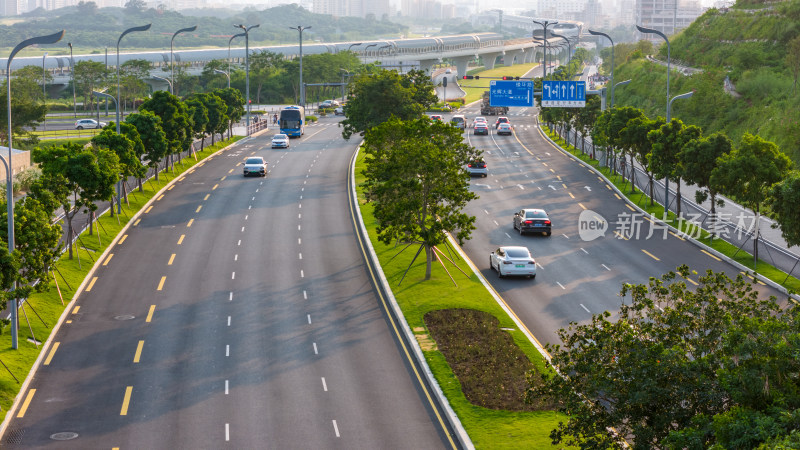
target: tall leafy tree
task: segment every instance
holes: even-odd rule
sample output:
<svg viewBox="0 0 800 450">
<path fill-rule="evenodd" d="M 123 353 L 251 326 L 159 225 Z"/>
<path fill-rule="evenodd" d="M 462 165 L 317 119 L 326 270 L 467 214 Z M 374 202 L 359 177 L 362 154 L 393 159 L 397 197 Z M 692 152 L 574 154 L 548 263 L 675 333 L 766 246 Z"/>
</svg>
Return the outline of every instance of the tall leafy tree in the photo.
<svg viewBox="0 0 800 450">
<path fill-rule="evenodd" d="M 649 132 L 659 128 L 666 122 L 662 116 L 655 119 L 650 119 L 643 115 L 629 120 L 623 131 L 626 140 L 628 140 L 631 146 L 632 164 L 633 166 L 633 157 L 640 163 L 648 177 L 648 182 L 650 202 L 651 206 L 654 204 L 654 177 L 651 165 L 650 159 L 652 148 L 652 143 L 647 137 Z"/>
<path fill-rule="evenodd" d="M 433 85 L 428 75 L 424 77 L 417 71 L 412 71 L 406 74 L 399 74 L 395 71 L 380 70 L 373 73 L 364 73 L 354 79 L 351 85 L 351 99 L 344 107 L 344 111 L 347 118 L 341 122 L 343 128 L 342 135 L 346 140 L 356 133 L 364 134 L 364 132 L 386 121 L 393 115 L 402 120 L 410 120 L 419 118 L 428 107 L 436 102 Z"/>
<path fill-rule="evenodd" d="M 208 112 L 208 121 L 206 125 L 205 133 L 211 135 L 212 139 L 212 146 L 215 142 L 216 134 L 218 133 L 222 135 L 226 129 L 228 123 L 227 106 L 223 100 L 220 97 L 213 93 L 207 93 L 201 98 Z"/>
<path fill-rule="evenodd" d="M 113 187 L 119 176 L 119 161 L 114 153 L 104 149 L 93 151 L 71 142 L 61 146 L 38 148 L 33 151 L 33 159 L 41 168 L 42 174 L 32 190 L 35 197 L 41 197 L 46 190 L 63 208 L 67 225 L 65 241 L 68 247 L 69 259 L 73 258 L 72 242 L 73 228 L 72 222 L 76 214 L 83 209 L 94 212 L 97 208 L 96 201 L 110 200 L 114 192 Z"/>
<path fill-rule="evenodd" d="M 153 94 L 151 98 L 140 105 L 140 111 L 149 111 L 160 117 L 162 122 L 162 127 L 166 135 L 168 146 L 167 156 L 171 158 L 175 155 L 190 148 L 192 141 L 192 120 L 187 105 L 175 96 L 165 91 L 158 91 Z"/>
<path fill-rule="evenodd" d="M 250 76 L 251 84 L 254 84 L 256 89 L 256 102 L 260 104 L 262 88 L 275 73 L 280 70 L 283 64 L 283 55 L 266 50 L 262 50 L 250 55 Z M 307 78 L 310 80 L 313 78 Z"/>
<path fill-rule="evenodd" d="M 758 224 L 760 219 L 761 209 L 767 200 L 772 186 L 786 177 L 793 165 L 788 156 L 781 152 L 775 144 L 765 140 L 759 136 L 745 133 L 738 148 L 722 156 L 718 161 L 718 167 L 712 171 L 711 183 L 720 186 L 720 191 L 725 194 L 731 196 L 741 202 L 755 213 L 754 256 L 756 263 L 758 259 Z"/>
<path fill-rule="evenodd" d="M 126 123 L 133 125 L 136 129 L 139 135 L 144 148 L 144 156 L 147 166 L 155 170 L 155 179 L 158 180 L 158 165 L 164 158 L 168 151 L 168 143 L 166 135 L 162 127 L 162 122 L 160 117 L 149 111 L 140 111 L 142 112 L 129 115 L 126 119 Z"/>
<path fill-rule="evenodd" d="M 771 215 L 776 221 L 778 225 L 772 225 L 779 227 L 785 240 L 789 246 L 800 245 L 800 172 L 792 171 L 788 176 L 779 182 L 772 186 L 769 199 L 769 204 Z"/>
<path fill-rule="evenodd" d="M 625 436 L 634 449 L 673 448 L 755 448 L 769 439 L 787 434 L 796 427 L 796 412 L 800 404 L 798 380 L 792 374 L 800 370 L 800 360 L 795 355 L 800 336 L 798 325 L 798 306 L 783 312 L 774 298 L 760 298 L 751 281 L 740 275 L 733 281 L 723 273 L 708 272 L 699 278 L 699 286 L 687 287 L 684 279 L 692 272 L 684 266 L 659 278 L 652 278 L 647 285 L 624 284 L 620 294 L 624 300 L 613 321 L 611 311 L 597 314 L 587 323 L 573 323 L 558 332 L 561 344 L 548 346 L 552 365 L 562 376 L 549 371 L 540 374 L 544 382 L 529 393 L 557 401 L 560 409 L 569 418 L 550 433 L 554 442 L 586 448 L 622 448 L 618 436 Z M 614 437 L 608 431 L 611 427 L 617 431 Z"/>
<path fill-rule="evenodd" d="M 711 218 L 712 240 L 716 230 L 716 207 L 718 202 L 717 196 L 721 187 L 712 183 L 718 179 L 712 179 L 712 174 L 717 166 L 717 162 L 722 156 L 731 152 L 733 148 L 731 140 L 723 134 L 716 133 L 702 139 L 693 139 L 686 143 L 678 154 L 678 160 L 683 169 L 684 178 L 689 185 L 694 184 L 701 188 L 697 190 L 695 195 L 697 203 L 704 203 L 710 196 L 711 204 Z M 719 200 L 719 206 L 724 206 L 723 202 Z"/>
<path fill-rule="evenodd" d="M 59 241 L 61 234 L 61 228 L 58 224 L 51 221 L 51 213 L 46 206 L 30 195 L 15 201 L 14 210 L 15 261 L 18 265 L 17 282 L 21 285 L 31 285 L 37 280 L 43 280 L 47 278 L 49 269 L 60 253 Z M 7 209 L 5 203 L 0 203 L 0 237 L 4 242 L 8 242 L 7 229 Z M 36 284 L 35 289 L 40 291 L 46 289 L 50 284 L 45 282 Z M 0 262 L 5 257 L 0 254 Z"/>
<path fill-rule="evenodd" d="M 426 257 L 426 279 L 430 279 L 434 252 L 433 247 L 445 242 L 445 232 L 451 232 L 461 239 L 468 239 L 474 225 L 475 218 L 461 211 L 468 201 L 478 197 L 469 190 L 468 176 L 464 168 L 467 162 L 477 157 L 480 152 L 465 143 L 460 129 L 444 124 L 421 118 L 405 121 L 394 117 L 370 130 L 365 136 L 364 149 L 366 155 L 365 186 L 367 199 L 375 204 L 374 214 L 379 223 L 378 236 L 382 242 L 389 244 L 399 239 L 419 242 L 424 246 Z"/>
<path fill-rule="evenodd" d="M 601 102 L 599 96 L 593 96 L 588 96 L 586 100 L 586 106 L 583 108 L 579 108 L 578 114 L 575 117 L 575 127 L 584 137 L 588 134 L 594 126 L 601 112 L 600 110 Z M 584 152 L 585 148 L 585 139 L 582 139 L 581 146 L 581 151 Z M 594 158 L 594 154 L 592 154 L 592 158 Z"/>
<path fill-rule="evenodd" d="M 678 154 L 682 149 L 685 143 L 693 139 L 698 139 L 703 132 L 699 127 L 692 125 L 686 126 L 680 119 L 672 119 L 669 123 L 665 123 L 660 128 L 647 133 L 652 145 L 650 164 L 656 177 L 661 178 L 666 178 L 676 183 L 676 212 L 680 217 L 682 200 L 680 184 L 683 173 L 683 169 L 678 158 Z M 669 206 L 665 205 L 665 212 Z"/>
<path fill-rule="evenodd" d="M 33 65 L 27 65 L 12 72 L 13 77 L 19 81 L 29 81 L 26 83 L 18 83 L 18 85 L 12 87 L 12 96 L 22 95 L 31 99 L 42 101 L 44 96 L 41 86 L 42 81 L 48 84 L 52 83 L 53 77 L 52 73 L 48 71 L 43 72 L 41 66 Z M 27 92 L 20 92 L 23 88 Z"/>
<path fill-rule="evenodd" d="M 213 92 L 222 99 L 226 106 L 228 121 L 227 127 L 230 137 L 232 133 L 232 125 L 240 120 L 245 110 L 245 99 L 239 90 L 232 88 L 228 88 L 215 91 Z"/>
<path fill-rule="evenodd" d="M 192 118 L 192 132 L 194 137 L 201 140 L 201 149 L 203 148 L 206 129 L 209 121 L 208 113 L 208 109 L 205 104 L 204 98 L 205 94 L 195 94 L 185 100 L 188 110 L 188 111 Z"/>
<path fill-rule="evenodd" d="M 92 138 L 91 142 L 93 146 L 107 149 L 113 152 L 118 158 L 121 171 L 122 179 L 126 181 L 123 184 L 123 191 L 127 203 L 127 189 L 124 188 L 128 177 L 142 178 L 146 172 L 146 166 L 143 165 L 139 156 L 136 152 L 136 144 L 124 134 L 118 134 L 114 131 L 106 127 L 103 131 Z M 111 209 L 111 214 L 113 217 L 113 210 L 114 202 L 112 198 Z M 133 128 L 130 124 L 125 124 L 129 127 Z M 138 131 L 136 135 L 138 138 Z"/>
<path fill-rule="evenodd" d="M 109 71 L 103 63 L 94 61 L 77 61 L 74 67 L 74 76 L 76 89 L 84 95 L 84 110 L 88 104 L 90 110 L 93 110 L 94 98 L 92 92 L 100 90 L 106 86 Z"/>
<path fill-rule="evenodd" d="M 132 106 L 135 105 L 135 100 L 147 97 L 149 93 L 149 89 L 147 85 L 143 80 L 148 77 L 152 68 L 151 63 L 146 60 L 140 59 L 135 59 L 124 62 L 120 66 L 120 97 L 121 111 L 124 113 L 126 103 L 130 101 Z"/>
<path fill-rule="evenodd" d="M 27 142 L 35 143 L 38 140 L 31 134 L 29 129 L 35 130 L 38 125 L 46 119 L 47 107 L 39 101 L 26 96 L 17 96 L 15 88 L 18 84 L 23 83 L 31 84 L 30 80 L 21 80 L 20 83 L 12 83 L 12 89 L 11 108 L 13 112 L 11 119 L 12 131 L 16 140 L 18 136 L 30 136 Z M 0 128 L 0 140 L 4 145 L 8 146 L 8 134 L 6 125 Z M 7 125 L 8 121 L 7 108 L 0 108 L 0 122 Z M 0 103 L 7 104 L 6 85 L 0 88 Z"/>
</svg>

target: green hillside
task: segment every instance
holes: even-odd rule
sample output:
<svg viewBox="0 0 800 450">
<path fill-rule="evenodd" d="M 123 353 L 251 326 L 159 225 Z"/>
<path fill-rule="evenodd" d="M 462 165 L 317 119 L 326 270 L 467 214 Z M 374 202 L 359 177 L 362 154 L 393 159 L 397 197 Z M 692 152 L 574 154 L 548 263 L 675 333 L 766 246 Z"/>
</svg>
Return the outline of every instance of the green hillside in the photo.
<svg viewBox="0 0 800 450">
<path fill-rule="evenodd" d="M 677 101 L 673 105 L 672 116 L 702 127 L 706 134 L 723 131 L 736 141 L 746 132 L 755 133 L 778 144 L 784 151 L 800 164 L 800 89 L 793 90 L 794 75 L 787 60 L 788 43 L 800 35 L 800 0 L 764 4 L 742 3 L 727 10 L 710 9 L 688 28 L 670 39 L 672 60 L 693 67 L 703 68 L 703 73 L 688 76 L 672 71 L 670 96 L 696 90 L 692 99 Z M 633 79 L 632 83 L 616 91 L 616 104 L 640 107 L 650 116 L 665 115 L 666 105 L 666 68 L 649 62 L 635 52 L 630 52 L 625 63 L 617 59 L 616 80 Z M 739 98 L 725 93 L 723 86 L 726 75 L 731 79 Z M 666 44 L 658 48 L 657 59 L 666 60 Z"/>
</svg>

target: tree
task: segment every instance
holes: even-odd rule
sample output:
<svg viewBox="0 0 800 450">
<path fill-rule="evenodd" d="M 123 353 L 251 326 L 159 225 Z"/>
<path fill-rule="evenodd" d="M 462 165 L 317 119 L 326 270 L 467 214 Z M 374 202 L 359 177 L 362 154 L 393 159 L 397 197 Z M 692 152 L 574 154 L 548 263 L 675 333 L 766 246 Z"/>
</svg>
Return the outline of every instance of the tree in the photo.
<svg viewBox="0 0 800 450">
<path fill-rule="evenodd" d="M 194 137 L 201 140 L 201 149 L 203 148 L 206 128 L 209 121 L 208 110 L 203 100 L 204 94 L 196 94 L 184 101 L 192 118 L 192 131 Z"/>
<path fill-rule="evenodd" d="M 143 11 L 146 7 L 146 2 L 143 0 L 129 0 L 124 4 L 124 8 L 128 11 L 133 12 L 139 12 Z"/>
<path fill-rule="evenodd" d="M 629 120 L 623 131 L 626 140 L 630 141 L 632 162 L 634 157 L 638 160 L 648 177 L 649 194 L 651 207 L 654 203 L 654 178 L 650 160 L 652 148 L 652 143 L 647 136 L 649 132 L 659 128 L 666 122 L 662 116 L 655 119 L 650 119 L 643 115 Z"/>
<path fill-rule="evenodd" d="M 80 91 L 84 98 L 84 110 L 88 104 L 90 112 L 93 109 L 93 104 L 94 95 L 92 92 L 100 90 L 106 85 L 106 81 L 109 71 L 103 63 L 95 61 L 77 61 L 74 67 L 74 75 L 76 90 Z"/>
<path fill-rule="evenodd" d="M 585 108 L 579 108 L 578 114 L 575 117 L 575 128 L 585 137 L 590 132 L 601 112 L 600 109 L 601 103 L 600 96 L 587 96 Z M 586 139 L 582 139 L 581 146 L 581 151 L 584 152 L 585 144 Z M 592 158 L 594 158 L 594 154 L 592 154 Z"/>
<path fill-rule="evenodd" d="M 703 131 L 698 127 L 693 125 L 687 126 L 679 119 L 673 119 L 668 123 L 666 123 L 659 128 L 648 133 L 652 146 L 650 163 L 655 176 L 659 178 L 665 178 L 676 183 L 676 213 L 680 217 L 682 199 L 681 195 L 680 184 L 683 169 L 678 158 L 678 155 L 685 143 L 693 139 L 698 139 Z M 665 215 L 670 205 L 665 205 Z"/>
<path fill-rule="evenodd" d="M 250 56 L 250 77 L 251 83 L 255 84 L 256 88 L 256 102 L 260 104 L 262 88 L 274 74 L 278 70 L 282 67 L 283 55 L 265 50 L 261 50 L 260 52 L 254 53 Z"/>
<path fill-rule="evenodd" d="M 75 143 L 70 142 L 61 146 L 38 148 L 33 151 L 32 158 L 42 169 L 42 175 L 32 189 L 33 198 L 48 197 L 42 192 L 49 192 L 63 209 L 67 226 L 65 240 L 69 250 L 69 258 L 73 259 L 72 242 L 73 229 L 72 221 L 81 208 L 92 212 L 97 209 L 96 202 L 100 200 L 109 200 L 114 192 L 113 187 L 119 176 L 119 162 L 116 155 L 105 149 L 94 151 L 86 149 Z"/>
<path fill-rule="evenodd" d="M 13 96 L 23 95 L 24 97 L 39 101 L 44 101 L 41 85 L 43 81 L 43 76 L 46 84 L 52 83 L 53 77 L 52 73 L 48 71 L 43 72 L 42 67 L 35 65 L 27 65 L 12 72 L 13 78 L 19 82 L 12 86 L 12 92 Z M 28 82 L 20 82 L 24 80 Z M 26 92 L 22 92 L 23 88 Z"/>
<path fill-rule="evenodd" d="M 51 212 L 40 202 L 29 195 L 16 201 L 14 207 L 14 228 L 15 244 L 14 253 L 19 275 L 16 280 L 21 285 L 31 285 L 37 280 L 43 280 L 47 278 L 49 269 L 60 253 L 59 241 L 61 234 L 61 228 L 59 224 L 51 222 Z M 8 242 L 7 229 L 7 210 L 5 202 L 0 202 L 0 236 L 4 243 Z M 35 285 L 34 289 L 41 291 L 48 288 L 49 283 L 43 282 Z M 0 262 L 6 256 L 0 255 Z"/>
<path fill-rule="evenodd" d="M 755 213 L 754 248 L 754 260 L 757 265 L 758 257 L 758 226 L 760 219 L 761 208 L 768 198 L 772 185 L 779 182 L 788 174 L 792 167 L 792 163 L 788 156 L 781 152 L 774 143 L 765 140 L 759 136 L 745 133 L 738 148 L 718 159 L 718 167 L 712 172 L 711 183 L 720 186 L 720 192 L 735 198 Z"/>
<path fill-rule="evenodd" d="M 233 88 L 227 88 L 214 91 L 215 94 L 222 99 L 226 106 L 228 119 L 227 128 L 229 132 L 229 138 L 232 134 L 232 125 L 240 120 L 244 112 L 245 100 L 240 91 Z"/>
<path fill-rule="evenodd" d="M 167 156 L 172 159 L 172 155 L 180 153 L 185 150 L 189 149 L 192 143 L 192 128 L 191 117 L 185 103 L 181 101 L 175 96 L 165 91 L 156 91 L 151 98 L 140 105 L 140 111 L 149 111 L 160 117 L 162 122 L 162 127 L 166 135 L 167 141 Z"/>
<path fill-rule="evenodd" d="M 788 176 L 779 182 L 772 186 L 768 202 L 771 213 L 771 216 L 778 222 L 772 227 L 779 227 L 783 237 L 786 241 L 788 246 L 800 245 L 800 172 L 792 171 Z"/>
<path fill-rule="evenodd" d="M 12 131 L 15 137 L 20 136 L 26 136 L 30 135 L 28 128 L 35 130 L 38 125 L 45 120 L 47 109 L 45 105 L 34 100 L 23 96 L 18 97 L 14 92 L 15 83 L 12 83 L 12 91 L 11 108 L 13 112 L 12 117 Z M 0 139 L 7 147 L 8 143 L 7 127 L 0 127 Z M 8 119 L 7 108 L 0 108 L 0 121 L 4 124 L 8 124 Z M 4 85 L 0 91 L 0 102 L 7 105 L 6 89 Z M 33 135 L 32 140 L 34 144 L 37 141 Z"/>
<path fill-rule="evenodd" d="M 344 128 L 341 135 L 347 140 L 355 133 L 364 134 L 365 131 L 385 122 L 393 115 L 401 120 L 411 120 L 419 118 L 426 109 L 436 101 L 432 83 L 429 76 L 424 77 L 417 71 L 412 71 L 406 74 L 399 74 L 395 71 L 380 70 L 374 73 L 363 73 L 353 80 L 351 88 L 351 99 L 344 107 L 346 118 L 340 123 Z"/>
<path fill-rule="evenodd" d="M 620 294 L 624 300 L 614 322 L 609 311 L 593 316 L 588 324 L 573 323 L 558 332 L 561 345 L 548 345 L 552 365 L 561 375 L 549 370 L 538 374 L 543 382 L 529 392 L 529 396 L 543 396 L 559 403 L 558 409 L 568 415 L 568 420 L 550 433 L 554 442 L 588 448 L 623 448 L 617 438 L 607 431 L 611 428 L 631 441 L 634 449 L 669 448 L 756 448 L 760 442 L 788 433 L 796 427 L 796 410 L 800 405 L 799 384 L 793 374 L 800 370 L 800 360 L 794 355 L 800 340 L 797 305 L 783 312 L 774 297 L 761 300 L 751 281 L 741 274 L 733 281 L 723 273 L 708 272 L 699 278 L 699 286 L 687 288 L 685 280 L 691 272 L 685 265 L 659 278 L 651 278 L 648 285 L 624 284 Z"/>
<path fill-rule="evenodd" d="M 391 244 L 398 240 L 419 242 L 424 246 L 426 257 L 426 279 L 430 279 L 434 252 L 433 248 L 446 240 L 445 232 L 452 232 L 459 240 L 468 239 L 474 227 L 475 218 L 463 213 L 462 209 L 468 201 L 478 197 L 469 190 L 468 176 L 464 168 L 469 160 L 473 160 L 479 155 L 478 151 L 464 142 L 461 129 L 422 118 L 404 121 L 394 117 L 366 132 L 364 147 L 366 156 L 365 187 L 367 199 L 374 203 L 374 214 L 379 223 L 378 236 L 383 243 Z"/>
<path fill-rule="evenodd" d="M 723 134 L 715 133 L 705 138 L 689 140 L 677 155 L 680 164 L 683 169 L 683 174 L 686 181 L 690 185 L 695 184 L 701 188 L 696 191 L 696 201 L 700 204 L 710 197 L 711 203 L 711 235 L 713 240 L 716 230 L 716 206 L 718 202 L 716 198 L 721 187 L 712 183 L 712 173 L 716 169 L 719 158 L 732 151 L 732 141 Z M 723 206 L 725 202 L 719 201 L 719 206 Z"/>
<path fill-rule="evenodd" d="M 96 147 L 108 149 L 116 155 L 119 161 L 119 166 L 121 170 L 122 179 L 125 180 L 129 177 L 142 178 L 146 173 L 146 167 L 142 163 L 139 156 L 136 151 L 134 141 L 130 139 L 124 134 L 118 134 L 107 126 L 103 131 L 92 138 L 90 142 Z M 139 134 L 131 124 L 126 124 L 130 135 L 134 132 L 137 138 Z M 113 218 L 113 210 L 114 202 L 112 198 L 111 203 L 111 215 Z M 127 189 L 123 189 L 126 201 L 127 203 Z M 126 181 L 122 184 L 125 185 Z"/>
<path fill-rule="evenodd" d="M 149 93 L 149 89 L 147 84 L 142 80 L 149 76 L 151 68 L 151 63 L 143 59 L 135 59 L 124 62 L 120 66 L 120 98 L 121 111 L 124 112 L 127 101 L 131 101 L 131 106 L 135 108 L 135 100 L 138 98 L 145 98 Z"/>
<path fill-rule="evenodd" d="M 213 93 L 206 93 L 202 98 L 205 105 L 208 111 L 208 122 L 206 125 L 205 133 L 210 134 L 212 138 L 212 146 L 215 142 L 216 133 L 223 134 L 227 126 L 228 122 L 227 107 L 225 103 L 220 97 Z"/>
<path fill-rule="evenodd" d="M 140 111 L 142 112 L 129 115 L 126 119 L 126 123 L 133 125 L 138 132 L 145 151 L 144 158 L 147 162 L 148 167 L 155 169 L 155 178 L 158 182 L 158 165 L 166 155 L 168 151 L 168 143 L 166 135 L 162 127 L 162 122 L 160 117 L 149 111 Z"/>
<path fill-rule="evenodd" d="M 787 44 L 787 50 L 786 59 L 787 65 L 791 71 L 793 76 L 793 86 L 792 93 L 794 94 L 797 84 L 798 77 L 800 76 L 800 36 L 797 36 Z"/>
<path fill-rule="evenodd" d="M 612 146 L 619 149 L 620 154 L 622 158 L 622 175 L 624 180 L 625 175 L 626 157 L 630 154 L 631 162 L 630 169 L 631 189 L 633 193 L 635 171 L 632 152 L 635 146 L 639 144 L 640 135 L 633 129 L 627 129 L 628 124 L 632 119 L 645 118 L 644 112 L 640 109 L 625 106 L 620 108 L 615 107 L 610 110 L 611 117 L 606 126 L 606 133 Z"/>
</svg>

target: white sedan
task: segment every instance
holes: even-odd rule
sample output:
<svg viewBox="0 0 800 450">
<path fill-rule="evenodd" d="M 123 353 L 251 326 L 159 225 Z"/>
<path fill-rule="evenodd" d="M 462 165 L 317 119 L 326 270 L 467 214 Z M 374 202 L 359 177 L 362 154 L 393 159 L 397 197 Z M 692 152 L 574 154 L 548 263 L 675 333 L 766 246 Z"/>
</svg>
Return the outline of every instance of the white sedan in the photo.
<svg viewBox="0 0 800 450">
<path fill-rule="evenodd" d="M 285 134 L 277 134 L 272 137 L 271 146 L 273 148 L 289 148 L 289 137 Z"/>
<path fill-rule="evenodd" d="M 500 278 L 511 275 L 526 276 L 534 279 L 536 275 L 536 263 L 528 248 L 520 246 L 504 246 L 498 248 L 490 254 L 490 268 L 497 271 Z"/>
<path fill-rule="evenodd" d="M 245 161 L 243 168 L 243 176 L 246 177 L 250 175 L 257 176 L 266 177 L 268 172 L 267 168 L 268 164 L 262 157 L 248 157 Z"/>
<path fill-rule="evenodd" d="M 510 124 L 506 123 L 500 123 L 497 127 L 496 134 L 500 135 L 507 134 L 509 135 L 513 134 L 512 128 Z"/>
</svg>

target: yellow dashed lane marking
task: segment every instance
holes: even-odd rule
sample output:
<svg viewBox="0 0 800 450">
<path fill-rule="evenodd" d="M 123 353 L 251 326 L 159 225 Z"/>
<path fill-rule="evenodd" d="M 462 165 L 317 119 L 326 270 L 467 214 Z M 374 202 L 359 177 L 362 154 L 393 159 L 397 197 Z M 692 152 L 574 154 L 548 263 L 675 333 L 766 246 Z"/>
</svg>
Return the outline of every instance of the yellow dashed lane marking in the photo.
<svg viewBox="0 0 800 450">
<path fill-rule="evenodd" d="M 185 237 L 185 235 L 181 235 L 178 240 L 177 245 L 181 245 Z"/>
<path fill-rule="evenodd" d="M 127 415 L 130 401 L 130 399 L 132 392 L 132 386 L 127 386 L 126 389 L 121 409 L 120 415 L 123 416 Z"/>
<path fill-rule="evenodd" d="M 626 203 L 625 205 L 628 209 L 632 211 L 636 211 L 635 208 L 631 207 L 630 205 Z"/>
<path fill-rule="evenodd" d="M 137 219 L 134 223 L 133 225 L 134 227 L 138 225 L 140 223 L 141 219 Z"/>
<path fill-rule="evenodd" d="M 215 184 L 212 189 L 212 191 L 216 189 L 219 185 L 217 184 Z"/>
<path fill-rule="evenodd" d="M 615 234 L 620 238 L 625 240 L 629 240 L 630 239 L 617 231 L 614 231 Z"/>
<path fill-rule="evenodd" d="M 161 291 L 165 282 L 166 278 L 166 276 L 162 276 L 157 288 L 158 291 Z"/>
<path fill-rule="evenodd" d="M 614 193 L 615 197 L 620 200 L 621 200 L 621 198 L 618 194 Z"/>
<path fill-rule="evenodd" d="M 549 165 L 547 163 L 543 162 L 542 164 L 547 167 Z"/>
<path fill-rule="evenodd" d="M 36 389 L 30 389 L 23 404 L 22 405 L 17 415 L 18 418 L 22 418 L 25 414 L 34 395 L 36 391 Z"/>
<path fill-rule="evenodd" d="M 149 213 L 152 209 L 153 207 L 152 205 L 148 207 L 145 211 L 145 213 Z"/>
<path fill-rule="evenodd" d="M 164 197 L 164 194 L 162 194 L 158 196 L 156 200 L 159 201 Z"/>
<path fill-rule="evenodd" d="M 136 351 L 134 356 L 133 363 L 139 363 L 144 343 L 144 340 L 140 340 L 138 343 Z"/>
<path fill-rule="evenodd" d="M 613 190 L 610 185 L 606 184 L 605 186 L 610 190 Z"/>
<path fill-rule="evenodd" d="M 668 233 L 675 237 L 683 241 L 685 241 L 686 240 L 682 237 L 671 231 Z"/>
<path fill-rule="evenodd" d="M 87 292 L 91 291 L 92 288 L 96 282 L 98 278 L 99 277 L 93 277 L 88 286 L 85 290 Z"/>
<path fill-rule="evenodd" d="M 562 183 L 562 187 L 565 189 L 567 189 L 567 188 L 566 184 Z"/>
<path fill-rule="evenodd" d="M 156 305 L 151 305 L 149 309 L 149 311 L 146 318 L 146 322 L 151 322 L 152 318 Z"/>
<path fill-rule="evenodd" d="M 73 309 L 72 314 L 77 314 L 80 309 L 80 305 L 78 305 Z"/>
<path fill-rule="evenodd" d="M 568 193 L 572 199 L 575 199 L 575 196 L 570 192 L 568 192 Z"/>
<path fill-rule="evenodd" d="M 203 200 L 205 201 L 209 199 L 208 198 L 210 197 L 210 194 L 206 194 L 206 195 Z"/>
<path fill-rule="evenodd" d="M 230 169 L 228 173 L 230 174 L 231 173 L 235 170 L 234 169 Z"/>
<path fill-rule="evenodd" d="M 186 177 L 182 177 L 177 180 L 179 182 L 184 180 L 185 178 Z"/>
<path fill-rule="evenodd" d="M 123 236 L 118 243 L 119 244 L 121 244 L 127 239 L 128 235 L 126 234 L 127 235 L 123 235 Z"/>
<path fill-rule="evenodd" d="M 175 186 L 174 184 L 172 185 L 171 185 L 166 189 L 168 190 L 172 190 Z"/>
<path fill-rule="evenodd" d="M 643 252 L 649 256 L 657 261 L 660 261 L 660 259 L 652 254 L 646 250 L 642 249 L 642 253 Z"/>
<path fill-rule="evenodd" d="M 108 258 L 104 261 L 103 266 L 109 265 L 108 264 L 114 255 L 115 254 L 109 254 Z"/>
<path fill-rule="evenodd" d="M 700 284 L 690 278 L 687 277 L 686 280 L 693 284 L 693 285 L 697 286 Z"/>
<path fill-rule="evenodd" d="M 224 181 L 226 178 L 226 176 L 223 176 L 220 180 L 220 181 Z"/>
<path fill-rule="evenodd" d="M 718 261 L 721 261 L 721 259 L 709 252 L 701 249 L 701 252 L 705 253 L 705 254 L 714 259 Z"/>
<path fill-rule="evenodd" d="M 578 203 L 578 204 L 581 208 L 585 210 L 587 209 L 582 203 Z"/>
<path fill-rule="evenodd" d="M 199 213 L 202 208 L 202 205 L 201 205 L 197 207 L 196 212 L 197 213 Z"/>
<path fill-rule="evenodd" d="M 60 342 L 54 342 L 53 346 L 44 363 L 45 366 L 49 365 L 56 351 L 60 345 Z"/>
<path fill-rule="evenodd" d="M 189 219 L 191 220 L 187 223 L 187 227 L 191 227 L 193 223 L 194 219 Z"/>
<path fill-rule="evenodd" d="M 170 258 L 168 262 L 168 265 L 172 265 L 175 258 L 176 254 L 172 253 Z"/>
</svg>

